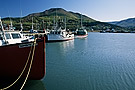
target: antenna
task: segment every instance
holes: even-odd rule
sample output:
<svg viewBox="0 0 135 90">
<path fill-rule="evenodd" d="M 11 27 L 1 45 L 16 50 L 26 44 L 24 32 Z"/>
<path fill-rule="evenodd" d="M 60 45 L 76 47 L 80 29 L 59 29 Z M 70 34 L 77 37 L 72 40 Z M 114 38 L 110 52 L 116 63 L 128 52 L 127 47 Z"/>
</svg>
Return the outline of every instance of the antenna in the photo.
<svg viewBox="0 0 135 90">
<path fill-rule="evenodd" d="M 32 18 L 32 31 L 33 29 L 33 16 Z"/>
</svg>

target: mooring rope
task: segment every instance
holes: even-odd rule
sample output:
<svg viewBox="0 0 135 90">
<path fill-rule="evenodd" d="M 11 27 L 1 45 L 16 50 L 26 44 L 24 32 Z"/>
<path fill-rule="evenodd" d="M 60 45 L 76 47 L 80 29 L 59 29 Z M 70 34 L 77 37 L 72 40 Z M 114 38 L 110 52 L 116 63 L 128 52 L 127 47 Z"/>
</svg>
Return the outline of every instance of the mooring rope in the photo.
<svg viewBox="0 0 135 90">
<path fill-rule="evenodd" d="M 22 85 L 20 89 L 21 90 L 23 89 L 24 85 L 25 85 L 28 78 L 29 74 L 30 73 L 33 61 L 34 53 L 35 55 L 35 50 L 36 42 L 37 38 L 34 40 L 34 44 L 32 56 L 30 66 L 26 77 L 23 84 Z"/>
<path fill-rule="evenodd" d="M 28 58 L 24 67 L 24 68 L 21 73 L 18 77 L 13 83 L 6 87 L 1 89 L 0 90 L 5 90 L 11 87 L 16 83 L 18 83 L 16 82 L 20 79 L 24 72 L 28 64 L 31 54 L 32 50 L 32 45 L 31 47 Z M 34 44 L 32 56 L 30 66 L 25 80 L 23 84 L 24 85 L 22 85 L 20 90 L 22 90 L 22 89 L 24 86 L 26 82 L 30 72 L 33 60 L 35 49 L 37 37 L 34 41 Z"/>
</svg>

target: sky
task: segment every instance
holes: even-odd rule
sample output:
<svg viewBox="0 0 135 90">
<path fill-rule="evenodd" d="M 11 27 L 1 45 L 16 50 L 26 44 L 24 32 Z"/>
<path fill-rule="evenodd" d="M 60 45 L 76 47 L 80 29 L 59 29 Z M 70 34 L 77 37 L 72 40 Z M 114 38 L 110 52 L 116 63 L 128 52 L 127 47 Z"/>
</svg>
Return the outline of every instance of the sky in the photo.
<svg viewBox="0 0 135 90">
<path fill-rule="evenodd" d="M 130 18 L 134 18 L 135 16 L 135 0 L 0 0 L 0 17 L 19 17 L 28 15 L 28 14 L 40 12 L 47 10 L 51 8 L 62 8 L 68 11 L 71 11 L 81 13 L 88 16 L 93 19 L 104 22 L 118 21 Z M 21 14 L 22 11 L 22 16 Z"/>
</svg>

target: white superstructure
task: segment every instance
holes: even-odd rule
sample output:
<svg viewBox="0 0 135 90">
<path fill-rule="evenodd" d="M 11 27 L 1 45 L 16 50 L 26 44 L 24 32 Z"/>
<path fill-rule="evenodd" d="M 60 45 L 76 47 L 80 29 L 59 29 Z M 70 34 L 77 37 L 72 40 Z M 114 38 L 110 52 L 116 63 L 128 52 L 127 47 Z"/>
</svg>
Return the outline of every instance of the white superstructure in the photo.
<svg viewBox="0 0 135 90">
<path fill-rule="evenodd" d="M 53 42 L 58 41 L 65 41 L 74 39 L 74 34 L 70 33 L 72 32 L 67 32 L 64 28 L 63 31 L 60 27 L 59 29 L 53 30 L 52 29 L 48 35 L 47 34 L 48 41 L 55 41 Z"/>
</svg>

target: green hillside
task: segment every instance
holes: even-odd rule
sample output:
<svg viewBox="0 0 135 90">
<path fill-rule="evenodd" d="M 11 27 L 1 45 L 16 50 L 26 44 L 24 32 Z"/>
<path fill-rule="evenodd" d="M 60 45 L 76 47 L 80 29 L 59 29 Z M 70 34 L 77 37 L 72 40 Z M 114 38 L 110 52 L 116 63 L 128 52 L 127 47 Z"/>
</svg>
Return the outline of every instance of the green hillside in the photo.
<svg viewBox="0 0 135 90">
<path fill-rule="evenodd" d="M 21 20 L 23 24 L 24 30 L 28 30 L 31 29 L 32 18 L 33 16 L 34 29 L 41 29 L 45 28 L 45 29 L 49 28 L 47 29 L 52 29 L 54 24 L 54 19 L 56 23 L 57 22 L 59 27 L 66 28 L 64 27 L 65 25 L 65 17 L 66 19 L 66 23 L 67 29 L 72 30 L 74 30 L 80 27 L 81 19 L 80 20 L 81 16 L 81 14 L 80 13 L 70 12 L 72 11 L 67 11 L 61 8 L 51 8 L 51 9 L 43 11 L 43 12 L 28 14 L 30 15 L 21 18 Z M 89 16 L 82 15 L 82 22 L 84 27 L 89 31 L 93 30 L 95 31 L 104 30 L 102 29 L 106 29 L 110 28 L 109 29 L 113 28 L 117 30 L 126 30 L 126 28 L 122 28 L 122 27 L 106 23 L 97 21 L 93 19 L 88 17 Z M 13 22 L 14 27 L 16 27 L 16 29 L 20 29 L 20 18 L 11 18 L 11 19 Z M 10 24 L 10 19 L 8 18 L 4 18 L 2 19 L 5 24 L 5 26 L 9 24 Z"/>
<path fill-rule="evenodd" d="M 108 23 L 112 24 L 123 27 L 129 28 L 133 30 L 135 30 L 135 18 L 129 18 L 127 19 L 115 22 L 110 22 Z"/>
</svg>

